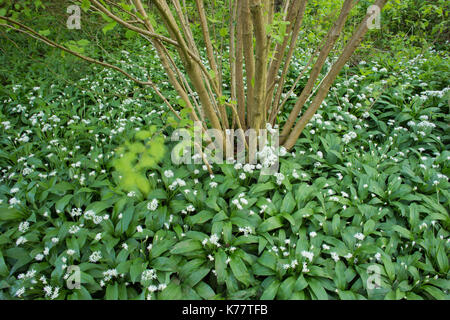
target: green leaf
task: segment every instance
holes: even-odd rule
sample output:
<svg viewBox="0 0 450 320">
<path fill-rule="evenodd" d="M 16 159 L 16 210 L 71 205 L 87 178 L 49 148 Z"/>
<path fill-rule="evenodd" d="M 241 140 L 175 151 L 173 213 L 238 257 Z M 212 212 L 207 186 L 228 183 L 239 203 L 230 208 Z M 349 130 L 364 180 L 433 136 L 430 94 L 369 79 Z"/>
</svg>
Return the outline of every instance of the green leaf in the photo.
<svg viewBox="0 0 450 320">
<path fill-rule="evenodd" d="M 260 299 L 263 300 L 273 300 L 277 294 L 280 284 L 279 280 L 275 279 L 264 291 Z"/>
<path fill-rule="evenodd" d="M 173 254 L 183 254 L 190 253 L 194 251 L 199 251 L 203 250 L 202 244 L 197 240 L 191 239 L 187 239 L 176 244 L 172 250 L 170 252 Z"/>
<path fill-rule="evenodd" d="M 185 283 L 192 287 L 196 285 L 198 283 L 210 272 L 211 268 L 207 267 L 203 267 L 198 269 L 193 272 L 185 279 Z"/>
<path fill-rule="evenodd" d="M 45 30 L 40 30 L 38 33 L 43 36 L 46 37 L 51 34 L 51 31 L 47 29 Z"/>
<path fill-rule="evenodd" d="M 285 300 L 289 299 L 291 296 L 295 287 L 296 279 L 294 276 L 291 276 L 283 281 L 280 286 L 278 291 L 278 295 L 280 299 Z"/>
<path fill-rule="evenodd" d="M 138 262 L 133 263 L 130 268 L 130 274 L 131 282 L 136 282 L 139 278 L 144 270 L 144 264 L 140 261 L 136 261 Z"/>
<path fill-rule="evenodd" d="M 0 249 L 0 274 L 2 277 L 6 277 L 8 274 L 9 273 L 8 268 L 6 265 L 3 255 Z"/>
<path fill-rule="evenodd" d="M 202 281 L 203 282 L 198 283 L 195 288 L 196 292 L 204 299 L 206 300 L 210 300 L 214 298 L 216 294 L 215 293 L 211 287 L 206 283 Z"/>
<path fill-rule="evenodd" d="M 0 221 L 14 220 L 19 219 L 23 219 L 25 215 L 23 214 L 18 210 L 14 208 L 10 208 L 0 207 Z"/>
<path fill-rule="evenodd" d="M 118 282 L 113 284 L 109 284 L 106 289 L 106 297 L 105 295 L 106 300 L 118 300 L 119 296 Z"/>
<path fill-rule="evenodd" d="M 89 0 L 83 0 L 81 5 L 81 9 L 85 12 L 87 12 L 90 7 L 91 4 Z"/>
<path fill-rule="evenodd" d="M 249 272 L 243 261 L 239 257 L 235 256 L 232 256 L 230 262 L 230 266 L 233 273 L 237 280 L 241 282 L 245 285 L 247 286 L 249 285 L 251 281 L 251 277 Z"/>
<path fill-rule="evenodd" d="M 436 257 L 440 271 L 444 274 L 447 274 L 449 269 L 449 258 L 445 251 L 445 245 L 443 245 L 442 242 L 437 250 Z"/>
<path fill-rule="evenodd" d="M 180 284 L 173 281 L 168 284 L 168 286 L 160 293 L 158 298 L 161 300 L 179 300 L 183 299 L 183 295 Z"/>
<path fill-rule="evenodd" d="M 295 284 L 295 290 L 297 291 L 301 291 L 307 287 L 308 286 L 308 282 L 306 280 L 303 275 L 300 275 Z"/>
<path fill-rule="evenodd" d="M 308 278 L 308 284 L 315 296 L 320 300 L 328 300 L 328 295 L 322 285 L 318 280 L 310 278 L 309 280 Z"/>
<path fill-rule="evenodd" d="M 65 196 L 64 197 L 57 201 L 55 205 L 55 209 L 60 212 L 63 212 L 65 208 L 73 197 L 73 196 L 74 195 L 70 194 Z"/>
<path fill-rule="evenodd" d="M 257 231 L 261 232 L 265 232 L 273 230 L 279 228 L 283 226 L 283 224 L 281 216 L 273 216 L 266 220 L 258 226 Z"/>
<path fill-rule="evenodd" d="M 277 262 L 277 256 L 276 258 L 273 254 L 266 251 L 264 251 L 262 255 L 258 258 L 257 262 L 266 267 L 270 269 L 275 271 L 276 270 Z"/>
<path fill-rule="evenodd" d="M 405 228 L 398 225 L 394 225 L 393 227 L 392 225 L 392 229 L 398 233 L 403 237 L 408 239 L 412 239 L 412 235 L 410 231 Z"/>
<path fill-rule="evenodd" d="M 226 264 L 227 257 L 225 252 L 221 249 L 220 249 L 216 252 L 215 257 L 215 268 L 217 275 L 217 282 L 222 285 L 225 281 L 227 277 L 227 270 L 226 272 L 227 266 L 227 262 Z"/>
<path fill-rule="evenodd" d="M 340 290 L 344 290 L 347 282 L 345 274 L 346 268 L 345 264 L 340 260 L 336 262 L 335 268 L 335 272 L 336 276 L 334 279 L 335 282 L 338 289 Z"/>
<path fill-rule="evenodd" d="M 421 288 L 424 290 L 433 297 L 438 300 L 447 300 L 448 298 L 442 291 L 435 287 L 430 285 L 426 285 Z"/>
<path fill-rule="evenodd" d="M 280 210 L 281 213 L 287 213 L 289 214 L 293 212 L 296 205 L 296 201 L 295 201 L 293 196 L 291 192 L 288 192 L 285 196 L 282 203 Z"/>
<path fill-rule="evenodd" d="M 113 21 L 109 23 L 102 28 L 102 32 L 105 34 L 109 31 L 113 29 L 114 29 L 114 28 L 117 24 L 117 22 Z"/>
<path fill-rule="evenodd" d="M 390 257 L 386 255 L 382 255 L 381 259 L 382 259 L 386 273 L 391 281 L 394 281 L 395 277 L 395 267 L 393 262 L 392 262 Z"/>
</svg>

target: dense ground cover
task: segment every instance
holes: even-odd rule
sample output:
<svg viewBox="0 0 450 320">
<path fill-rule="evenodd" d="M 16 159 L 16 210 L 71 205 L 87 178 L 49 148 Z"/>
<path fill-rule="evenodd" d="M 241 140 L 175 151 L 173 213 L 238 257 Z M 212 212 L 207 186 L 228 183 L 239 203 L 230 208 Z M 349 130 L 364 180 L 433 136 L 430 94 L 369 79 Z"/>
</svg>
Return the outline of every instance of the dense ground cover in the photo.
<svg viewBox="0 0 450 320">
<path fill-rule="evenodd" d="M 147 194 L 123 189 L 114 166 L 115 150 L 128 141 L 139 141 L 151 126 L 169 136 L 173 129 L 165 124 L 170 113 L 159 98 L 149 90 L 139 88 L 116 73 L 63 57 L 56 51 L 45 52 L 49 70 L 63 70 L 55 75 L 40 64 L 20 64 L 26 55 L 11 54 L 18 49 L 13 45 L 5 46 L 2 58 L 3 83 L 0 96 L 0 298 L 51 299 L 223 299 L 449 299 L 449 169 L 450 153 L 448 149 L 449 74 L 448 51 L 429 48 L 403 47 L 393 39 L 391 53 L 364 47 L 339 77 L 326 101 L 293 150 L 281 158 L 280 172 L 272 176 L 261 176 L 256 167 L 229 164 L 213 165 L 213 176 L 201 165 L 173 165 L 168 151 L 156 168 L 146 172 L 152 190 Z M 126 67 L 138 61 L 143 69 L 132 69 L 137 74 L 151 73 L 166 97 L 176 99 L 153 53 L 134 39 L 132 53 L 120 49 L 110 55 Z M 81 289 L 69 289 L 66 282 L 73 264 L 81 269 Z M 309 58 L 300 47 L 290 77 L 293 81 Z M 33 54 L 39 49 L 34 47 L 24 51 Z M 174 143 L 166 140 L 166 147 L 169 151 Z"/>
</svg>

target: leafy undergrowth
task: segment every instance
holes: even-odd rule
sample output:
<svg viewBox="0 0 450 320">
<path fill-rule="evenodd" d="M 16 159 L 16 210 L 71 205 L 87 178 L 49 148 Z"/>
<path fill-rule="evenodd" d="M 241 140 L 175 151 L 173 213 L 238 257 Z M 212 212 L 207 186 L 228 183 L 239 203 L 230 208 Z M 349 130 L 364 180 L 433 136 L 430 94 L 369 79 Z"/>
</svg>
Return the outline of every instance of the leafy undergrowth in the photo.
<svg viewBox="0 0 450 320">
<path fill-rule="evenodd" d="M 409 56 L 400 54 L 393 59 L 380 56 L 346 69 L 335 84 L 324 105 L 308 126 L 295 148 L 280 160 L 280 172 L 272 176 L 261 176 L 255 167 L 230 164 L 213 165 L 213 176 L 201 165 L 172 165 L 169 152 L 156 168 L 146 173 L 152 191 L 145 196 L 138 191 L 125 192 L 120 188 L 118 174 L 113 167 L 114 151 L 138 132 L 154 125 L 161 129 L 168 111 L 150 91 L 130 90 L 133 85 L 115 73 L 94 68 L 73 85 L 58 81 L 41 81 L 37 78 L 4 86 L 0 100 L 0 298 L 5 299 L 390 299 L 449 299 L 449 219 L 448 81 L 448 58 L 445 53 L 428 51 Z M 165 97 L 176 99 L 156 61 L 150 57 L 137 72 L 154 74 Z M 72 280 L 73 266 L 78 266 L 81 273 L 81 288 L 69 289 L 66 282 Z M 143 59 L 139 55 L 120 52 L 124 63 Z M 306 61 L 297 58 L 294 67 L 305 65 Z M 290 75 L 295 79 L 297 70 Z"/>
</svg>

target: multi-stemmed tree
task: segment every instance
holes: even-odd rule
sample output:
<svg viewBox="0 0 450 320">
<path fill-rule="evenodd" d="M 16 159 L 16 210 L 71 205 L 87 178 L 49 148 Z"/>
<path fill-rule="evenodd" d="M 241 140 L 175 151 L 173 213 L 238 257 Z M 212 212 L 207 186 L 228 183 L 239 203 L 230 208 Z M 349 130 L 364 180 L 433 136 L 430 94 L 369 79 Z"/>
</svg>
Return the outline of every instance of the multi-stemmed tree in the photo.
<svg viewBox="0 0 450 320">
<path fill-rule="evenodd" d="M 359 0 L 343 0 L 339 14 L 308 64 L 312 66 L 307 82 L 284 123 L 280 123 L 277 116 L 284 107 L 287 75 L 295 50 L 308 0 L 229 0 L 227 8 L 219 8 L 227 12 L 229 20 L 228 30 L 221 35 L 221 45 L 217 45 L 218 32 L 209 18 L 215 8 L 210 1 L 198 0 L 154 0 L 150 1 L 132 0 L 84 0 L 67 2 L 77 4 L 86 10 L 96 11 L 113 23 L 135 32 L 149 41 L 156 50 L 168 79 L 183 101 L 184 107 L 188 108 L 191 120 L 202 122 L 203 129 L 212 128 L 225 135 L 226 129 L 264 129 L 268 123 L 281 125 L 280 143 L 288 150 L 292 148 L 308 122 L 320 107 L 336 77 L 358 47 L 373 21 L 388 0 L 375 0 L 372 6 L 353 33 L 324 77 L 319 77 L 326 62 L 342 33 L 350 12 Z M 117 70 L 141 85 L 150 85 L 179 119 L 180 106 L 172 106 L 151 79 L 139 79 L 117 66 L 85 56 L 51 40 L 35 30 L 11 17 L 6 10 L 0 18 L 2 26 L 20 31 L 87 61 Z M 225 49 L 230 62 L 224 65 L 221 60 Z M 230 89 L 230 96 L 224 95 L 224 85 Z M 225 66 L 229 67 L 229 77 L 224 77 Z M 192 21 L 197 21 L 198 29 L 194 31 Z M 222 139 L 226 148 L 229 141 Z M 309 69 L 305 68 L 302 75 Z"/>
</svg>

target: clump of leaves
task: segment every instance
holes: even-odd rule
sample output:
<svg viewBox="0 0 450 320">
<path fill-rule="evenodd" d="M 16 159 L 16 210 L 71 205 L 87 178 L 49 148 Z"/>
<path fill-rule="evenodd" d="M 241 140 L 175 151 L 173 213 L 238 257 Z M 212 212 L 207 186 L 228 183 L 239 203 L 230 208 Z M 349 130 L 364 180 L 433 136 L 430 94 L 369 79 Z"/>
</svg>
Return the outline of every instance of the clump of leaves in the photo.
<svg viewBox="0 0 450 320">
<path fill-rule="evenodd" d="M 146 175 L 147 170 L 154 168 L 163 157 L 165 153 L 164 137 L 158 132 L 156 126 L 151 126 L 149 130 L 142 130 L 137 132 L 132 140 L 133 141 L 127 141 L 120 147 L 117 150 L 118 157 L 112 162 L 115 168 L 120 175 L 120 187 L 127 191 L 139 190 L 146 196 L 149 192 L 151 187 Z"/>
</svg>

